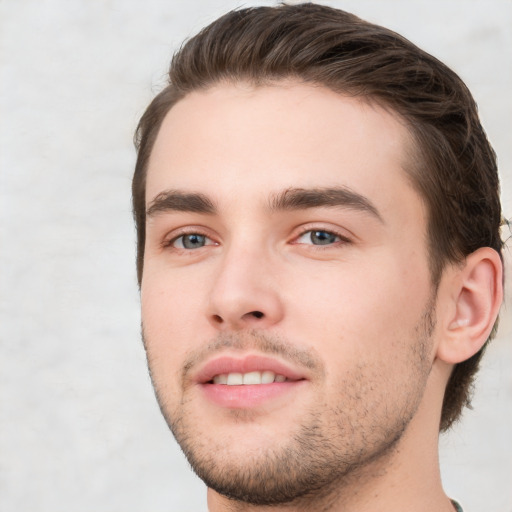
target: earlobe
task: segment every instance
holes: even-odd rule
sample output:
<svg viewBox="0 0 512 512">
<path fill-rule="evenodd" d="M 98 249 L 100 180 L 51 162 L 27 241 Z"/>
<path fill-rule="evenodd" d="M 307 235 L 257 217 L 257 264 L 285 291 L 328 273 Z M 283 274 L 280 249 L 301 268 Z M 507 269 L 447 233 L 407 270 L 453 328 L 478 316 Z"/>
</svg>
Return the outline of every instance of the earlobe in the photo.
<svg viewBox="0 0 512 512">
<path fill-rule="evenodd" d="M 453 302 L 450 311 L 450 317 L 445 319 L 445 324 L 437 352 L 437 357 L 447 363 L 454 364 L 461 362 L 470 358 L 482 348 L 491 332 L 499 312 L 503 296 L 503 285 L 502 280 L 503 266 L 499 254 L 491 248 L 483 247 L 469 255 L 462 266 L 458 267 L 455 278 L 450 283 L 451 288 L 450 293 Z"/>
</svg>

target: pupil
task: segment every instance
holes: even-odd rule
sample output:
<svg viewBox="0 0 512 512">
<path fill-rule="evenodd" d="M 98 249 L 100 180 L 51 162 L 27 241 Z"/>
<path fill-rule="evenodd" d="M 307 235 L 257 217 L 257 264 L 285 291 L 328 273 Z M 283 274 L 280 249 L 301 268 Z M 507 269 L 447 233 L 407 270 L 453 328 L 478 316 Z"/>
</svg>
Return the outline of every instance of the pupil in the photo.
<svg viewBox="0 0 512 512">
<path fill-rule="evenodd" d="M 192 249 L 204 246 L 205 242 L 205 237 L 202 235 L 194 234 L 190 234 L 192 235 L 186 235 L 183 239 L 183 246 L 188 249 Z"/>
<path fill-rule="evenodd" d="M 319 245 L 325 245 L 333 243 L 336 241 L 336 235 L 323 231 L 314 231 L 311 235 L 311 239 L 314 244 Z"/>
</svg>

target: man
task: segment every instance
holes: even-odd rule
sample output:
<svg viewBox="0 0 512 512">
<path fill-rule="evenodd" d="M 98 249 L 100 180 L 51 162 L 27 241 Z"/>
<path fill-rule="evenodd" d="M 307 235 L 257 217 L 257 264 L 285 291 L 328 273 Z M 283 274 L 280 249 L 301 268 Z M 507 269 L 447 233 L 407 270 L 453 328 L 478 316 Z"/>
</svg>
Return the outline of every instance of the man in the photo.
<svg viewBox="0 0 512 512">
<path fill-rule="evenodd" d="M 138 234 L 138 275 L 141 288 L 143 335 L 150 372 L 162 412 L 192 466 L 207 485 L 209 510 L 436 511 L 452 511 L 460 507 L 445 495 L 439 475 L 438 433 L 449 428 L 469 402 L 468 391 L 487 340 L 492 336 L 502 297 L 501 218 L 495 157 L 479 121 L 473 99 L 461 80 L 448 68 L 400 36 L 341 11 L 312 4 L 245 9 L 227 14 L 186 43 L 172 61 L 169 84 L 154 100 L 140 121 L 137 137 L 138 159 L 133 182 L 133 201 Z"/>
</svg>

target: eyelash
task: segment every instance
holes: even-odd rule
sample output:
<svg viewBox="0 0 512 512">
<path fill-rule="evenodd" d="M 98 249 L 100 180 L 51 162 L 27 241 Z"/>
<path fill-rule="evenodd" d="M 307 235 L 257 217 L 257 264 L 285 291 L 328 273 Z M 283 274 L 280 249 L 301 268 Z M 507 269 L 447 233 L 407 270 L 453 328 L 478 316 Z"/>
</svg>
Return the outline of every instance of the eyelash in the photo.
<svg viewBox="0 0 512 512">
<path fill-rule="evenodd" d="M 341 245 L 353 243 L 351 240 L 337 231 L 332 229 L 327 229 L 316 226 L 312 227 L 308 226 L 301 230 L 299 234 L 293 237 L 292 245 L 301 245 L 310 246 L 316 250 L 325 250 L 331 247 Z M 213 246 L 218 245 L 215 241 L 202 230 L 190 228 L 180 232 L 171 238 L 163 241 L 162 247 L 166 249 L 171 249 L 189 253 L 209 245 Z M 208 243 L 203 246 L 194 249 L 182 247 L 174 247 L 174 244 L 181 238 L 188 236 L 189 235 L 197 235 L 203 237 L 214 243 Z M 323 244 L 305 243 L 301 243 L 297 241 L 309 233 L 313 233 L 316 232 L 325 233 L 335 237 L 338 239 L 332 243 Z"/>
<path fill-rule="evenodd" d="M 335 230 L 331 229 L 327 229 L 320 227 L 316 226 L 314 227 L 306 227 L 293 239 L 296 240 L 292 243 L 299 245 L 299 242 L 296 241 L 301 238 L 308 233 L 320 232 L 335 236 L 338 240 L 333 243 L 327 244 L 302 244 L 305 245 L 309 245 L 315 248 L 315 250 L 323 250 L 333 246 L 349 244 L 353 242 L 346 236 Z"/>
<path fill-rule="evenodd" d="M 181 238 L 191 235 L 196 235 L 204 237 L 209 240 L 213 242 L 213 243 L 205 245 L 218 245 L 215 241 L 202 230 L 200 229 L 194 229 L 192 228 L 181 231 L 170 238 L 166 238 L 162 243 L 163 248 L 178 250 L 188 252 L 192 251 L 194 249 L 189 249 L 177 247 L 172 246 Z"/>
</svg>

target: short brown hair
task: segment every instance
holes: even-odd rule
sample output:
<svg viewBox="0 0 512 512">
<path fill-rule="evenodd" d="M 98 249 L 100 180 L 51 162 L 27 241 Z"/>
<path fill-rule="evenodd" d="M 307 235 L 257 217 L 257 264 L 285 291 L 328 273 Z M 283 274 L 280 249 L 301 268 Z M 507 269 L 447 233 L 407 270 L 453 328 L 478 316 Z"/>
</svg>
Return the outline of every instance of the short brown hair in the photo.
<svg viewBox="0 0 512 512">
<path fill-rule="evenodd" d="M 175 103 L 192 91 L 204 89 L 225 81 L 246 81 L 259 86 L 288 78 L 324 86 L 332 90 L 373 101 L 399 114 L 406 122 L 415 144 L 415 153 L 408 175 L 427 206 L 429 257 L 433 285 L 437 287 L 443 269 L 448 262 L 459 262 L 478 248 L 488 246 L 501 253 L 499 184 L 495 154 L 479 121 L 476 104 L 464 83 L 452 70 L 399 35 L 383 27 L 366 22 L 351 14 L 330 7 L 307 4 L 249 8 L 232 11 L 217 20 L 188 41 L 173 57 L 167 87 L 156 96 L 140 120 L 135 138 L 138 155 L 132 186 L 134 215 L 138 234 L 137 266 L 139 285 L 142 279 L 145 238 L 145 183 L 149 157 L 163 119 Z M 463 407 L 470 404 L 470 392 L 483 350 L 454 368 L 445 393 L 440 429 L 445 430 L 459 417 Z"/>
</svg>

